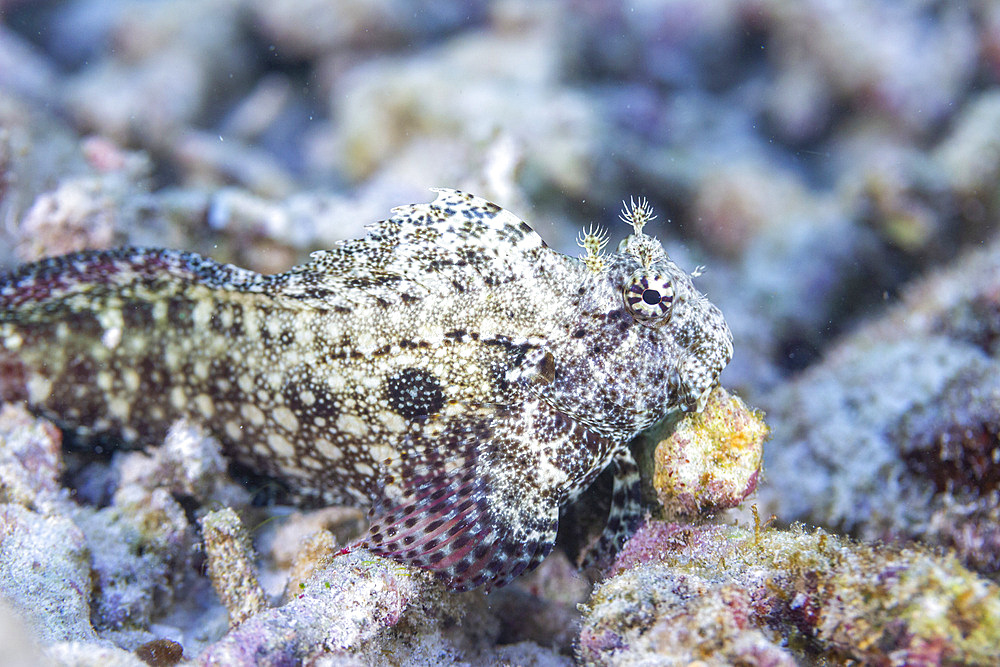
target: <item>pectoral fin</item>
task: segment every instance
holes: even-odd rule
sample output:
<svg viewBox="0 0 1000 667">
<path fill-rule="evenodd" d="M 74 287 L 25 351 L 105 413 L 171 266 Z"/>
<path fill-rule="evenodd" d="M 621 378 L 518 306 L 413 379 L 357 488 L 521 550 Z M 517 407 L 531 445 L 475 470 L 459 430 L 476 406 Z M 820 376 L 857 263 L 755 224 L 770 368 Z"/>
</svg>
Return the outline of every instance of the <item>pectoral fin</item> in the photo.
<svg viewBox="0 0 1000 667">
<path fill-rule="evenodd" d="M 558 518 L 556 496 L 533 493 L 518 494 L 515 481 L 497 474 L 495 453 L 499 450 L 512 451 L 507 427 L 496 419 L 463 425 L 438 433 L 429 422 L 417 426 L 407 439 L 400 460 L 388 462 L 383 492 L 373 508 L 371 526 L 363 545 L 375 553 L 432 571 L 454 590 L 467 590 L 484 584 L 488 589 L 505 584 L 540 563 L 553 548 Z"/>
</svg>

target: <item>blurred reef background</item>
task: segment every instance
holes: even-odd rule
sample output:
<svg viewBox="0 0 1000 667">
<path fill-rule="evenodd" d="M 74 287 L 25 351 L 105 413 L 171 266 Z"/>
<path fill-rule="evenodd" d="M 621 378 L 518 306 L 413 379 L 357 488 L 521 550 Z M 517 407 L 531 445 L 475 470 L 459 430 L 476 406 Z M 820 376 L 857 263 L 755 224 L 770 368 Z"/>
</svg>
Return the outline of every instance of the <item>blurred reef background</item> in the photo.
<svg viewBox="0 0 1000 667">
<path fill-rule="evenodd" d="M 536 573 L 502 592 L 452 595 L 379 561 L 326 562 L 325 555 L 358 533 L 362 515 L 340 508 L 308 513 L 253 506 L 245 490 L 228 482 L 215 445 L 195 428 L 180 424 L 157 453 L 129 452 L 95 462 L 61 450 L 58 430 L 11 407 L 0 413 L 0 639 L 25 661 L 104 665 L 308 661 L 314 664 L 755 664 L 993 664 L 1000 659 L 1000 181 L 1000 4 L 991 0 L 634 0 L 0 0 L 0 268 L 83 248 L 139 244 L 187 249 L 263 272 L 281 271 L 340 239 L 356 237 L 396 205 L 430 200 L 437 185 L 475 192 L 516 213 L 556 249 L 576 255 L 575 236 L 593 222 L 624 238 L 621 200 L 645 196 L 659 215 L 649 227 L 680 266 L 707 266 L 697 285 L 726 313 L 737 352 L 721 383 L 767 415 L 762 473 L 726 492 L 760 513 L 756 525 L 748 508 L 680 517 L 664 502 L 595 593 L 560 550 Z M 242 519 L 205 513 L 225 504 L 239 509 Z M 304 628 L 297 639 L 275 640 L 290 623 Z M 327 619 L 358 611 L 331 631 Z M 175 497 L 196 498 L 197 512 Z"/>
</svg>

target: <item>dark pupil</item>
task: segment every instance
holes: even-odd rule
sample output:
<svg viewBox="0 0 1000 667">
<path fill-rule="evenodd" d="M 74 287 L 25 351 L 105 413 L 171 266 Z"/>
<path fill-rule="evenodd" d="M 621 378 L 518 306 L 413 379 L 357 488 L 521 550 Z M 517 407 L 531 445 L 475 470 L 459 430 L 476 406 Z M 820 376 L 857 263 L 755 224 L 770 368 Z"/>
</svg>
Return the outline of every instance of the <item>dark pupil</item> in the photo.
<svg viewBox="0 0 1000 667">
<path fill-rule="evenodd" d="M 642 299 L 646 304 L 651 305 L 656 305 L 660 303 L 661 299 L 659 292 L 653 289 L 645 289 L 642 294 Z"/>
</svg>

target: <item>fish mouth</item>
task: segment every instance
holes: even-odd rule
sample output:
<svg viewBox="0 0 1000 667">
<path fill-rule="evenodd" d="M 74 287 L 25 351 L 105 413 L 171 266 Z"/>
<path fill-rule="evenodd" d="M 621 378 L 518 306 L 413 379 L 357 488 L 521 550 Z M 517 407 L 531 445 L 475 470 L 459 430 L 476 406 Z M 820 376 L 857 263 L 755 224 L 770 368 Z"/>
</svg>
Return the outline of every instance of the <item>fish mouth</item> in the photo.
<svg viewBox="0 0 1000 667">
<path fill-rule="evenodd" d="M 701 411 L 704 407 L 710 394 L 719 384 L 719 379 L 722 371 L 728 363 L 728 355 L 712 364 L 712 360 L 706 362 L 703 355 L 693 351 L 684 362 L 676 377 L 685 377 L 689 380 L 677 382 L 677 391 L 676 402 L 680 410 L 686 413 L 696 413 Z"/>
<path fill-rule="evenodd" d="M 718 381 L 704 389 L 698 394 L 692 394 L 684 398 L 685 402 L 681 404 L 681 411 L 687 413 L 699 413 L 704 409 L 707 404 L 709 397 L 718 386 Z"/>
</svg>

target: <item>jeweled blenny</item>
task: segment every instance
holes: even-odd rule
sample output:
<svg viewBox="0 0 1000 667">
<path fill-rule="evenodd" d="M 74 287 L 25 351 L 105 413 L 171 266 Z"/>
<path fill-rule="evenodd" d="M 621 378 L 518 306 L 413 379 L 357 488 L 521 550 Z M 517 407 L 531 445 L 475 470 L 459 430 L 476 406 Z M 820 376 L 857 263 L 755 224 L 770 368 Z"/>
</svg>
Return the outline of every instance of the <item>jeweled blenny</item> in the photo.
<svg viewBox="0 0 1000 667">
<path fill-rule="evenodd" d="M 366 238 L 343 242 L 285 273 L 265 276 L 185 252 L 145 248 L 82 252 L 27 265 L 0 278 L 0 399 L 26 401 L 32 409 L 86 435 L 102 433 L 149 445 L 159 442 L 172 422 L 182 416 L 206 425 L 234 460 L 281 480 L 311 503 L 371 505 L 373 520 L 364 544 L 375 552 L 434 571 L 454 589 L 501 585 L 538 564 L 552 550 L 560 506 L 574 498 L 612 461 L 616 464 L 613 506 L 600 548 L 616 549 L 639 517 L 637 470 L 625 443 L 672 411 L 697 409 L 732 356 L 732 336 L 721 314 L 642 228 L 652 215 L 644 201 L 627 207 L 622 216 L 634 229 L 613 254 L 602 253 L 607 238 L 599 231 L 582 237 L 583 259 L 552 251 L 526 223 L 496 205 L 469 194 L 442 189 L 433 203 L 396 208 L 389 219 L 372 225 Z"/>
</svg>

